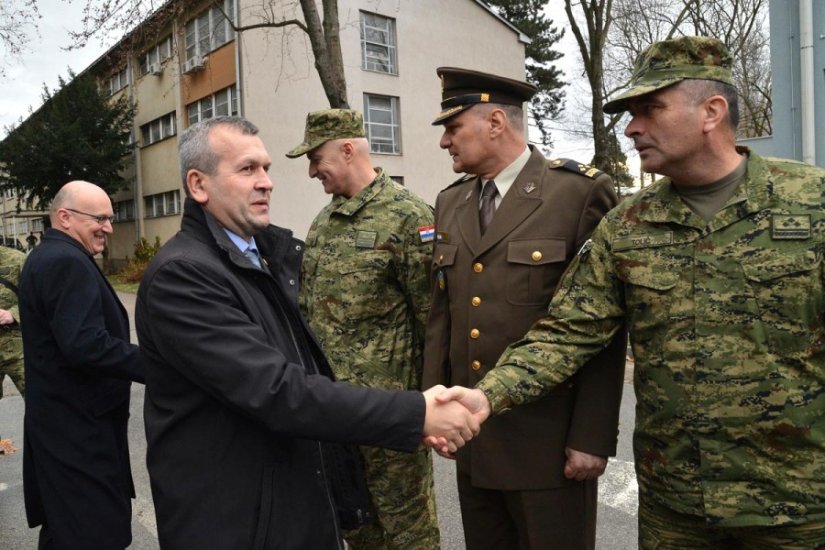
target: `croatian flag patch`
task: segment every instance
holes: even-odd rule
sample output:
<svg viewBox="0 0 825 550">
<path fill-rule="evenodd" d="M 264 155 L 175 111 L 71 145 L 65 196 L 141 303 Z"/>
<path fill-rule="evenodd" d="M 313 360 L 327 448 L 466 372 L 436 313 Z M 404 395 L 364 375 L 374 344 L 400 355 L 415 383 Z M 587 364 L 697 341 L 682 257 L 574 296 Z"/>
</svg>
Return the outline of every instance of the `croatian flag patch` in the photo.
<svg viewBox="0 0 825 550">
<path fill-rule="evenodd" d="M 422 243 L 425 243 L 433 241 L 435 237 L 435 230 L 434 225 L 430 225 L 424 226 L 418 228 L 420 239 Z"/>
</svg>

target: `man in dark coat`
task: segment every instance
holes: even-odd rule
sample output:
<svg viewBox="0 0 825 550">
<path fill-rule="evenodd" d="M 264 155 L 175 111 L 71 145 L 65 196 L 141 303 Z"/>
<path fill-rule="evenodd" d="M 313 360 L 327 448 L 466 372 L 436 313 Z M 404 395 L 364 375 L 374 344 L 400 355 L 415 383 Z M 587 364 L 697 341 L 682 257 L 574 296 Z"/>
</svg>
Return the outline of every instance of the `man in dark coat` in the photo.
<svg viewBox="0 0 825 550">
<path fill-rule="evenodd" d="M 440 145 L 451 154 L 454 172 L 469 174 L 441 192 L 436 200 L 432 302 L 425 343 L 424 388 L 437 384 L 472 386 L 491 370 L 506 347 L 523 336 L 534 321 L 542 317 L 565 268 L 605 213 L 618 202 L 609 177 L 597 170 L 570 160 L 549 161 L 526 143 L 521 105 L 536 91 L 532 84 L 465 69 L 439 68 L 443 91 L 442 111 L 434 123 L 445 126 Z M 615 455 L 624 366 L 624 338 L 620 338 L 577 376 L 540 401 L 486 421 L 482 433 L 457 455 L 457 480 L 467 549 L 574 549 L 594 547 L 597 503 L 597 479 L 604 471 L 608 456 Z"/>
<path fill-rule="evenodd" d="M 106 235 L 112 233 L 112 203 L 104 190 L 89 182 L 73 181 L 63 186 L 54 199 L 50 210 L 51 228 L 45 232 L 41 244 L 31 252 L 20 275 L 19 304 L 23 337 L 26 385 L 26 405 L 24 425 L 24 495 L 29 526 L 41 525 L 40 548 L 123 549 L 131 543 L 131 500 L 134 496 L 127 439 L 131 381 L 144 382 L 138 347 L 129 343 L 128 315 L 92 256 L 103 251 Z"/>
<path fill-rule="evenodd" d="M 342 446 L 332 446 L 319 441 L 378 445 L 397 450 L 414 451 L 424 433 L 443 435 L 454 449 L 477 432 L 477 422 L 460 406 L 450 409 L 433 406 L 435 393 L 393 392 L 334 383 L 329 365 L 299 312 L 297 287 L 303 244 L 287 230 L 269 225 L 269 201 L 272 184 L 267 174 L 271 161 L 254 125 L 238 117 L 216 117 L 191 126 L 180 138 L 181 167 L 187 197 L 180 231 L 162 249 L 147 269 L 138 294 L 136 313 L 138 336 L 147 371 L 145 414 L 149 469 L 161 547 L 176 549 L 202 548 L 225 549 L 343 549 L 340 533 L 343 521 L 353 528 L 366 511 L 356 505 L 367 493 L 350 494 L 340 487 L 353 479 L 350 462 L 342 460 Z"/>
</svg>

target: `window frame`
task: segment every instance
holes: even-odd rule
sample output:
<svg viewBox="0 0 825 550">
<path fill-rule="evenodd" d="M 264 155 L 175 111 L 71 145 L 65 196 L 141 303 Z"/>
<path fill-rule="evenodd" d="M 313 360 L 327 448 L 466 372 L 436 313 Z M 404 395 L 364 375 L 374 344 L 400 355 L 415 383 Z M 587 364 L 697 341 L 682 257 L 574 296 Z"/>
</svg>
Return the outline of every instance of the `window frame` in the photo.
<svg viewBox="0 0 825 550">
<path fill-rule="evenodd" d="M 230 21 L 235 19 L 234 6 L 233 0 L 224 0 L 223 10 L 230 16 L 228 20 L 217 6 L 211 6 L 186 22 L 184 26 L 184 63 L 190 60 L 204 56 L 235 39 L 235 34 Z M 208 32 L 208 36 L 203 35 Z"/>
<path fill-rule="evenodd" d="M 181 209 L 180 190 L 174 190 L 165 192 L 144 196 L 144 219 L 150 219 L 181 214 Z"/>
<path fill-rule="evenodd" d="M 390 17 L 361 10 L 360 15 L 360 33 L 362 69 L 368 71 L 394 75 L 398 75 L 397 37 L 395 19 Z M 376 48 L 386 48 L 386 63 L 381 63 L 374 54 L 369 52 L 371 46 L 374 52 Z M 380 42 L 370 39 L 369 30 L 380 33 L 386 33 L 387 37 L 386 42 Z M 383 28 L 376 26 L 373 22 L 369 22 L 370 17 L 382 20 L 386 23 Z M 381 67 L 385 64 L 386 68 Z"/>
<path fill-rule="evenodd" d="M 140 126 L 142 148 L 148 146 L 176 135 L 176 113 L 173 111 L 169 113 L 153 120 Z"/>
<path fill-rule="evenodd" d="M 156 63 L 161 65 L 172 56 L 173 47 L 172 46 L 172 36 L 170 35 L 147 50 L 138 60 L 139 66 L 139 75 L 144 76 L 149 73 L 149 66 Z"/>
<path fill-rule="evenodd" d="M 364 120 L 366 136 L 370 145 L 371 152 L 377 154 L 402 155 L 402 150 L 400 104 L 400 97 L 380 94 L 373 94 L 364 92 Z M 389 109 L 379 109 L 369 102 L 373 99 L 390 99 Z M 386 112 L 390 114 L 390 123 L 374 121 L 375 116 L 374 112 Z M 383 137 L 377 137 L 377 128 L 388 127 L 392 136 L 390 141 Z M 387 150 L 380 146 L 390 144 L 393 150 Z"/>
<path fill-rule="evenodd" d="M 187 118 L 189 126 L 196 123 L 216 116 L 220 116 L 217 111 L 219 106 L 226 105 L 228 110 L 226 114 L 235 116 L 239 115 L 240 109 L 240 101 L 236 84 L 232 84 L 231 86 L 221 89 L 210 95 L 195 101 L 186 105 Z M 222 94 L 226 94 L 227 102 L 218 104 L 218 97 Z M 209 116 L 204 116 L 205 111 L 209 111 Z M 193 111 L 196 115 L 193 119 Z"/>
</svg>

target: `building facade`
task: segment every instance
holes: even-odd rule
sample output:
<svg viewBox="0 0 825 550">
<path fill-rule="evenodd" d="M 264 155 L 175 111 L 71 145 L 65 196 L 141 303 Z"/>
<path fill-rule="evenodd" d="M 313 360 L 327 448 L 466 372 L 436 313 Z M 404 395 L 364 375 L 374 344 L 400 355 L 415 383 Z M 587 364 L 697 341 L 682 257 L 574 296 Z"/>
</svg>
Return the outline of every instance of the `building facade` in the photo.
<svg viewBox="0 0 825 550">
<path fill-rule="evenodd" d="M 274 162 L 270 171 L 275 186 L 271 199 L 271 222 L 291 229 L 303 239 L 315 214 L 330 200 L 317 180 L 309 180 L 307 159 L 288 160 L 284 154 L 303 139 L 306 112 L 329 107 L 316 69 L 308 35 L 296 26 L 235 31 L 227 19 L 235 20 L 237 28 L 255 25 L 267 18 L 258 0 L 224 0 L 222 4 L 173 0 L 88 68 L 115 98 L 126 93 L 138 106 L 134 122 L 135 160 L 128 176 L 132 185 L 113 196 L 116 222 L 109 244 L 109 259 L 116 264 L 131 255 L 139 238 L 164 242 L 178 230 L 184 196 L 177 154 L 177 135 L 192 123 L 218 115 L 241 114 L 257 125 Z M 478 0 L 337 0 L 349 107 L 363 111 L 374 163 L 432 204 L 438 191 L 455 179 L 448 155 L 438 146 L 442 128 L 430 124 L 439 111 L 440 87 L 435 70 L 437 66 L 459 66 L 524 79 L 525 36 Z M 303 19 L 298 3 L 268 0 L 275 19 Z"/>
<path fill-rule="evenodd" d="M 825 97 L 825 2 L 818 0 L 773 0 L 769 3 L 772 86 L 771 94 L 773 109 L 772 136 L 741 141 L 762 155 L 794 159 L 825 168 L 825 103 L 821 98 Z"/>
</svg>

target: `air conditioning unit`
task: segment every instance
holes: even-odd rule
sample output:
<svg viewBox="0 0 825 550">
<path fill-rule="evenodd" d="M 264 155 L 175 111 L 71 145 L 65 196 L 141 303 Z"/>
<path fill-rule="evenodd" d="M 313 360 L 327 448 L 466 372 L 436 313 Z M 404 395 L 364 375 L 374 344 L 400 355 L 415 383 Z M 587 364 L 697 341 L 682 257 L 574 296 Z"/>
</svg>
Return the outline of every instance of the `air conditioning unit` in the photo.
<svg viewBox="0 0 825 550">
<path fill-rule="evenodd" d="M 147 72 L 152 75 L 159 76 L 163 74 L 162 66 L 158 63 L 150 63 L 147 68 Z"/>
<path fill-rule="evenodd" d="M 186 60 L 183 66 L 183 72 L 186 74 L 197 72 L 203 70 L 206 62 L 206 57 L 195 56 L 193 58 Z"/>
</svg>

